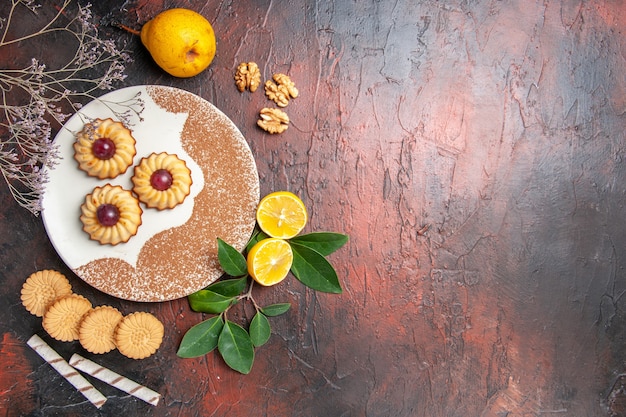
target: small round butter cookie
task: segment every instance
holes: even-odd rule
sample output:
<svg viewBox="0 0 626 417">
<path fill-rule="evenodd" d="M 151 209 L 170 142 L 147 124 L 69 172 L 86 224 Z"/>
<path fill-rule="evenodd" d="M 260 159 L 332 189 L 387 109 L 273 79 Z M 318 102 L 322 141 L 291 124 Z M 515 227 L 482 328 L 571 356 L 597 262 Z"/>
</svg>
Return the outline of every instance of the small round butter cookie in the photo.
<svg viewBox="0 0 626 417">
<path fill-rule="evenodd" d="M 85 125 L 82 131 L 77 134 L 74 144 L 74 158 L 78 163 L 80 169 L 86 172 L 89 176 L 96 177 L 100 179 L 113 178 L 125 172 L 132 163 L 136 153 L 136 141 L 130 130 L 121 123 L 108 118 L 109 119 L 97 119 Z"/>
<path fill-rule="evenodd" d="M 184 161 L 174 154 L 164 153 L 153 153 L 147 157 L 142 158 L 138 165 L 134 167 L 134 174 L 131 179 L 133 183 L 133 191 L 137 196 L 147 207 L 154 208 L 159 210 L 170 209 L 182 203 L 190 193 L 190 188 L 192 183 L 191 172 Z"/>
<path fill-rule="evenodd" d="M 91 194 L 87 195 L 84 202 L 81 206 L 81 214 L 80 219 L 83 224 L 83 230 L 90 235 L 91 240 L 96 240 L 101 244 L 115 245 L 126 242 L 137 233 L 139 227 L 142 223 L 142 215 L 143 211 L 138 201 L 132 193 L 118 185 L 107 184 L 101 187 L 95 187 Z"/>
<path fill-rule="evenodd" d="M 95 354 L 102 354 L 113 350 L 116 348 L 114 336 L 116 328 L 123 317 L 122 312 L 111 306 L 98 306 L 87 312 L 81 321 L 79 327 L 79 341 L 82 347 L 88 351 Z"/>
<path fill-rule="evenodd" d="M 58 299 L 48 308 L 43 317 L 43 327 L 51 337 L 60 341 L 73 341 L 79 339 L 79 326 L 82 319 L 85 314 L 93 308 L 91 302 L 81 295 L 71 294 Z"/>
<path fill-rule="evenodd" d="M 120 353 L 132 359 L 144 359 L 154 354 L 161 345 L 164 333 L 164 325 L 153 315 L 146 312 L 135 312 L 124 317 L 120 322 L 115 332 L 115 343 Z"/>
<path fill-rule="evenodd" d="M 41 270 L 30 275 L 26 280 L 21 289 L 21 301 L 25 308 L 32 314 L 38 317 L 42 317 L 51 304 L 59 298 L 68 295 L 72 293 L 72 289 L 70 284 L 66 277 L 58 271 L 50 270 Z"/>
</svg>

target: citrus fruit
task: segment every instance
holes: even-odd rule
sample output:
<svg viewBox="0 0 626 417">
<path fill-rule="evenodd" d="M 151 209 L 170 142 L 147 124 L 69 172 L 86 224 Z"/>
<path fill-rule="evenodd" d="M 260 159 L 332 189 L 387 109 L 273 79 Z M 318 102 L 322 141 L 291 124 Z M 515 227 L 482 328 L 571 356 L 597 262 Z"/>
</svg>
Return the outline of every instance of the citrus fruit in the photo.
<svg viewBox="0 0 626 417">
<path fill-rule="evenodd" d="M 182 78 L 195 76 L 208 67 L 213 60 L 216 50 L 216 43 L 214 31 L 211 25 L 203 16 L 192 10 L 181 8 L 174 8 L 162 12 L 143 25 L 140 33 L 141 41 L 148 50 L 156 63 L 163 69 L 171 75 Z"/>
<path fill-rule="evenodd" d="M 255 244 L 249 252 L 247 258 L 247 265 L 249 274 L 258 283 L 265 286 L 270 286 L 281 282 L 288 274 L 293 261 L 293 253 L 290 245 L 287 241 L 277 238 L 268 238 L 262 240 Z"/>
<path fill-rule="evenodd" d="M 307 222 L 307 211 L 305 206 L 301 199 L 293 193 L 285 191 L 279 191 L 267 195 L 261 200 L 257 208 L 256 216 L 258 225 L 268 236 L 276 238 L 289 239 L 297 235 L 303 229 Z"/>
</svg>

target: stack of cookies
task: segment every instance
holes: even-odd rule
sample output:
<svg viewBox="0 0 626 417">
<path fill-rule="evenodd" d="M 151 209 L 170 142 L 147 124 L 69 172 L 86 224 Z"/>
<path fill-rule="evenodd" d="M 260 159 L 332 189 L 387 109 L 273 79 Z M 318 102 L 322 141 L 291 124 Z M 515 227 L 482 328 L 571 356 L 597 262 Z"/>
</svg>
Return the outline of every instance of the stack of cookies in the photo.
<svg viewBox="0 0 626 417">
<path fill-rule="evenodd" d="M 113 306 L 101 306 L 93 307 L 91 302 L 83 296 L 73 293 L 70 283 L 64 275 L 57 271 L 49 270 L 42 270 L 34 273 L 28 277 L 21 290 L 22 305 L 32 314 L 43 318 L 43 328 L 51 337 L 60 341 L 72 341 L 79 340 L 81 346 L 89 352 L 96 354 L 107 353 L 117 348 L 120 353 L 132 359 L 143 359 L 152 355 L 161 345 L 164 333 L 164 325 L 153 315 L 146 312 L 135 312 L 125 316 Z"/>
</svg>

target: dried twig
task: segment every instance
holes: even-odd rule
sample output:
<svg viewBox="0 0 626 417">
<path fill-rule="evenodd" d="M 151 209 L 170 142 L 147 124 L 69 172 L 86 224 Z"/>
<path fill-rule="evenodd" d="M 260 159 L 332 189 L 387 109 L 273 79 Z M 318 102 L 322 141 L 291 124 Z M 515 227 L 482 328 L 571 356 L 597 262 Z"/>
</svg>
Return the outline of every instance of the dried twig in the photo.
<svg viewBox="0 0 626 417">
<path fill-rule="evenodd" d="M 58 159 L 58 153 L 51 137 L 53 127 L 60 128 L 69 116 L 80 109 L 82 101 L 95 99 L 95 93 L 100 90 L 111 90 L 114 84 L 125 79 L 125 66 L 131 59 L 127 51 L 118 48 L 112 40 L 99 39 L 96 25 L 92 21 L 90 5 L 69 9 L 72 0 L 64 0 L 54 16 L 38 30 L 28 34 L 11 37 L 15 17 L 18 11 L 35 14 L 42 7 L 33 0 L 12 0 L 7 17 L 0 17 L 0 54 L 12 46 L 19 45 L 20 50 L 29 50 L 28 46 L 35 46 L 46 36 L 68 36 L 68 42 L 63 42 L 63 52 L 70 48 L 69 59 L 52 69 L 35 57 L 21 67 L 0 66 L 0 172 L 16 201 L 37 216 L 41 210 L 41 200 L 44 186 L 48 179 L 44 167 L 53 167 Z M 139 111 L 131 107 L 117 113 L 112 110 L 122 120 Z"/>
</svg>

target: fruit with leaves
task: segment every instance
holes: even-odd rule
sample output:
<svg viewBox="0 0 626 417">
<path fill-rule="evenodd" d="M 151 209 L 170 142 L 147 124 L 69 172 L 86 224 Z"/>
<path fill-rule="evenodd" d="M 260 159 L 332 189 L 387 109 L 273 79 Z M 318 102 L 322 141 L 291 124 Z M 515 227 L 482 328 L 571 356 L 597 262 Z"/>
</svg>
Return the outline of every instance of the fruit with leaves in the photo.
<svg viewBox="0 0 626 417">
<path fill-rule="evenodd" d="M 243 251 L 239 251 L 221 239 L 217 238 L 218 258 L 221 267 L 230 278 L 220 280 L 199 291 L 188 296 L 190 306 L 193 311 L 214 315 L 191 327 L 184 336 L 177 352 L 178 357 L 187 358 L 202 356 L 216 349 L 229 367 L 245 375 L 251 371 L 255 356 L 255 349 L 267 343 L 271 335 L 270 318 L 286 313 L 290 308 L 290 303 L 280 303 L 263 306 L 259 305 L 251 293 L 257 282 L 266 287 L 283 281 L 290 271 L 303 286 L 313 290 L 337 294 L 343 292 L 335 269 L 325 257 L 342 247 L 349 240 L 347 235 L 329 232 L 317 232 L 299 235 L 307 220 L 306 210 L 299 197 L 287 192 L 278 192 L 267 195 L 261 202 L 257 211 L 257 219 L 264 220 L 265 229 L 257 222 L 261 230 L 257 229 Z M 230 308 L 244 301 L 252 302 L 254 313 L 248 323 L 247 329 L 242 325 L 231 320 L 228 315 Z M 291 213 L 299 220 L 291 223 Z M 282 227 L 289 223 L 288 234 Z M 290 238 L 275 237 L 279 234 Z M 279 225 L 279 219 L 285 223 Z"/>
</svg>

